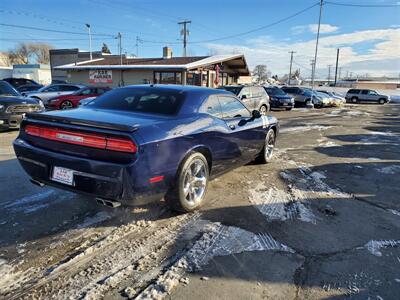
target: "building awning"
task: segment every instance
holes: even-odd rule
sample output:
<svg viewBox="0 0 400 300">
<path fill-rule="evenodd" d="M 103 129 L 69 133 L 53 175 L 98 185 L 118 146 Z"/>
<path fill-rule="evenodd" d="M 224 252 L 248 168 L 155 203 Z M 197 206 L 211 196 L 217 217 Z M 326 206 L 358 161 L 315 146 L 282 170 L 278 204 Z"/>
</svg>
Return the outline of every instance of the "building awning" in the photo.
<svg viewBox="0 0 400 300">
<path fill-rule="evenodd" d="M 235 55 L 221 55 L 193 57 L 154 58 L 129 58 L 123 57 L 122 66 L 120 63 L 120 57 L 113 56 L 109 58 L 107 57 L 60 66 L 55 67 L 54 69 L 59 70 L 71 71 L 76 70 L 161 70 L 166 71 L 170 70 L 179 71 L 190 71 L 209 67 L 218 64 L 223 64 L 228 66 L 232 70 L 240 75 L 245 76 L 250 75 L 249 69 L 246 62 L 244 55 L 240 54 Z"/>
</svg>

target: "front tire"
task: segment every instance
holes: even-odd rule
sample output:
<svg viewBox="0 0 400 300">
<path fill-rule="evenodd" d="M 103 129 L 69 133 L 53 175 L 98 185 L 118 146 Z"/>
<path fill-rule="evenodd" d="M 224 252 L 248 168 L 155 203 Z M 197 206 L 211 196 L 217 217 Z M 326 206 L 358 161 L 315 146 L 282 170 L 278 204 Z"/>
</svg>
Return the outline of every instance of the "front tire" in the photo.
<svg viewBox="0 0 400 300">
<path fill-rule="evenodd" d="M 200 208 L 204 202 L 204 199 L 207 191 L 209 178 L 209 166 L 206 158 L 200 152 L 195 152 L 187 157 L 178 171 L 174 186 L 167 194 L 165 198 L 171 209 L 182 212 L 191 212 Z"/>
<path fill-rule="evenodd" d="M 385 104 L 385 99 L 379 99 L 378 103 L 382 105 Z"/>
<path fill-rule="evenodd" d="M 265 164 L 270 162 L 272 161 L 276 140 L 276 135 L 274 130 L 273 129 L 269 129 L 269 131 L 268 131 L 265 139 L 265 143 L 263 149 L 257 158 L 256 161 L 261 164 Z"/>
<path fill-rule="evenodd" d="M 68 100 L 63 101 L 60 105 L 60 109 L 62 110 L 65 110 L 74 108 L 74 106 L 72 102 Z"/>
</svg>

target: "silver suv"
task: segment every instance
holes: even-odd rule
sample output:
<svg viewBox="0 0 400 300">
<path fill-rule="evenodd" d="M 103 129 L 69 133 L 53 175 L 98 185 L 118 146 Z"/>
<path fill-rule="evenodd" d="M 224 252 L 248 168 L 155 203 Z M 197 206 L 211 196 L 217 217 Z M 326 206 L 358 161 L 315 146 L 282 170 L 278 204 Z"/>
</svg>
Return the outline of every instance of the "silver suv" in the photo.
<svg viewBox="0 0 400 300">
<path fill-rule="evenodd" d="M 270 99 L 264 88 L 260 86 L 249 85 L 243 86 L 245 85 L 234 85 L 230 86 L 222 86 L 218 89 L 224 89 L 235 94 L 250 111 L 255 110 L 259 110 L 262 115 L 265 115 L 270 109 L 270 105 L 269 101 Z"/>
<path fill-rule="evenodd" d="M 357 103 L 358 102 L 364 102 L 362 101 L 369 102 L 376 102 L 380 104 L 384 104 L 390 102 L 390 96 L 384 95 L 378 93 L 374 90 L 364 89 L 350 89 L 347 93 L 345 99 L 346 97 L 347 102 Z"/>
</svg>

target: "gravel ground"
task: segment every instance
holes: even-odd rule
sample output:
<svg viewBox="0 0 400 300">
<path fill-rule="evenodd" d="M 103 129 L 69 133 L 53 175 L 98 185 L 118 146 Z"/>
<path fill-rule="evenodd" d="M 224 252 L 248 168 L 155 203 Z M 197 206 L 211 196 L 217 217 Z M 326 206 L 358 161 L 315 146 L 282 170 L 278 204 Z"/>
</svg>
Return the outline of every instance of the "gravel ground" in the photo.
<svg viewBox="0 0 400 300">
<path fill-rule="evenodd" d="M 297 109 L 290 112 L 272 112 L 282 123 L 274 161 L 267 165 L 249 164 L 212 181 L 207 196 L 207 205 L 197 213 L 181 215 L 170 212 L 162 201 L 143 207 L 111 209 L 97 205 L 93 200 L 59 190 L 32 186 L 15 158 L 10 144 L 18 133 L 14 131 L 0 133 L 0 292 L 0 299 L 163 299 L 362 299 L 397 299 L 400 294 L 400 147 L 400 105 L 348 105 L 344 107 L 316 110 Z"/>
</svg>

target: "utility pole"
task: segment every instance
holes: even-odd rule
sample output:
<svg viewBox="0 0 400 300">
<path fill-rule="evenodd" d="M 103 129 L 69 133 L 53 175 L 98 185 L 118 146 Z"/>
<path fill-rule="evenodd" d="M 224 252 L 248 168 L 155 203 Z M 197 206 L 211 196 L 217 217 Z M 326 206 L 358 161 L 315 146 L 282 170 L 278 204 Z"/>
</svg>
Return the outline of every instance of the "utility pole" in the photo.
<svg viewBox="0 0 400 300">
<path fill-rule="evenodd" d="M 331 69 L 332 65 L 328 65 L 328 84 L 329 86 L 329 82 L 331 77 Z"/>
<path fill-rule="evenodd" d="M 318 47 L 320 31 L 320 27 L 321 23 L 322 14 L 323 0 L 320 0 L 320 6 L 319 17 L 318 26 L 316 43 L 314 60 L 312 72 L 312 91 L 314 88 L 314 82 L 316 66 L 317 61 Z"/>
<path fill-rule="evenodd" d="M 120 61 L 120 65 L 122 65 L 122 36 L 120 32 L 118 32 L 117 38 L 119 41 L 119 46 L 118 44 L 119 51 Z"/>
<path fill-rule="evenodd" d="M 293 54 L 297 52 L 293 51 L 288 51 L 290 52 L 287 52 L 291 54 L 290 65 L 289 73 L 288 82 L 287 84 L 290 85 L 291 74 L 292 70 Z"/>
<path fill-rule="evenodd" d="M 89 41 L 89 48 L 90 56 L 90 60 L 92 60 L 92 41 L 91 32 L 91 28 L 90 24 L 86 24 L 87 29 L 88 27 Z"/>
<path fill-rule="evenodd" d="M 135 43 L 136 51 L 136 57 L 140 56 L 139 55 L 139 42 L 141 42 L 140 38 L 137 36 L 136 37 L 136 45 Z"/>
<path fill-rule="evenodd" d="M 336 87 L 337 82 L 338 68 L 339 58 L 340 48 L 337 48 L 337 55 L 336 60 L 335 75 L 334 86 Z"/>
<path fill-rule="evenodd" d="M 185 20 L 177 23 L 180 25 L 183 25 L 183 29 L 181 31 L 181 35 L 183 35 L 183 56 L 186 57 L 187 55 L 187 36 L 189 35 L 189 31 L 187 29 L 187 24 L 189 24 L 192 22 L 189 20 Z"/>
</svg>

